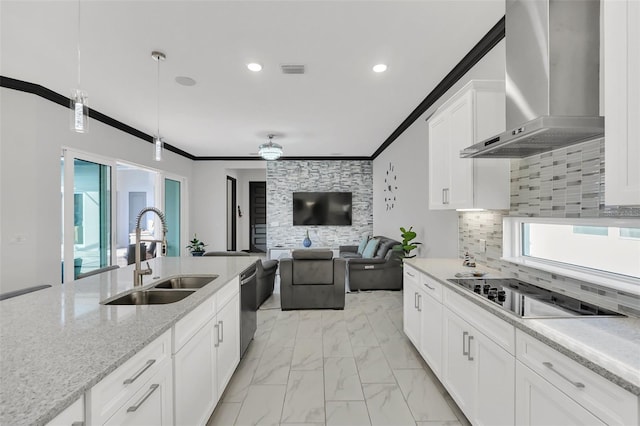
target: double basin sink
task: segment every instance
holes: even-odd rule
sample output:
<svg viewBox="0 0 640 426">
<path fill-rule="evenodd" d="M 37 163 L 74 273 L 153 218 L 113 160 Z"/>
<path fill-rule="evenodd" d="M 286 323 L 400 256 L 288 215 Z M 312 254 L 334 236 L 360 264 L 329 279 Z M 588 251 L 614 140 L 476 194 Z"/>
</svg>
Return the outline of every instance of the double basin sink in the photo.
<svg viewBox="0 0 640 426">
<path fill-rule="evenodd" d="M 167 304 L 179 301 L 194 293 L 196 290 L 201 288 L 215 280 L 219 276 L 215 275 L 190 275 L 186 276 L 179 276 L 166 279 L 155 284 L 148 289 L 135 291 L 123 295 L 103 304 L 108 305 L 144 305 Z"/>
</svg>

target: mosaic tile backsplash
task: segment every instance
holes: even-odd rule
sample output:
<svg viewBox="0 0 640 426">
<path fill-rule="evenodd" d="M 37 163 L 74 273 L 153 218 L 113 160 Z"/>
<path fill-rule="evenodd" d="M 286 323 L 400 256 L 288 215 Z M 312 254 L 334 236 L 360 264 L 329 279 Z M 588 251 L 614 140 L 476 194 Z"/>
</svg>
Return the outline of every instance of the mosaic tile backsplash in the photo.
<svg viewBox="0 0 640 426">
<path fill-rule="evenodd" d="M 325 247 L 336 248 L 340 245 L 357 244 L 363 234 L 372 235 L 373 229 L 373 162 L 368 160 L 360 161 L 355 160 L 333 161 L 310 160 L 306 161 L 268 161 L 267 171 L 267 247 L 279 245 L 287 247 L 300 247 L 308 229 L 313 247 Z M 292 192 L 306 192 L 331 192 L 336 191 L 352 193 L 352 226 L 293 226 L 292 203 Z"/>
<path fill-rule="evenodd" d="M 507 275 L 590 302 L 625 314 L 640 317 L 640 296 L 614 290 L 601 286 L 502 261 L 502 219 L 504 215 L 540 217 L 608 217 L 613 216 L 640 217 L 640 208 L 612 207 L 604 206 L 604 140 L 601 139 L 518 160 L 511 160 L 511 211 L 459 212 L 459 254 L 461 259 L 467 251 L 475 256 L 477 262 L 498 270 Z M 486 241 L 486 253 L 481 248 L 481 240 Z"/>
</svg>

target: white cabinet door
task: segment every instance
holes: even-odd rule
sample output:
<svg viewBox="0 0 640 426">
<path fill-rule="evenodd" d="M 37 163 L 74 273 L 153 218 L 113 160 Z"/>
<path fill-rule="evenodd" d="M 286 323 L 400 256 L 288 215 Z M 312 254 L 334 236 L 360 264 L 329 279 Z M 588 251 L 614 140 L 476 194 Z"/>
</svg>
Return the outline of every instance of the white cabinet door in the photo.
<svg viewBox="0 0 640 426">
<path fill-rule="evenodd" d="M 450 167 L 448 161 L 444 160 L 449 157 L 450 134 L 449 113 L 446 111 L 432 117 L 429 122 L 429 209 L 448 209 L 446 197 L 450 187 Z"/>
<path fill-rule="evenodd" d="M 154 376 L 123 405 L 105 424 L 109 426 L 161 426 L 174 424 L 173 420 L 172 375 L 171 363 L 167 360 Z"/>
<path fill-rule="evenodd" d="M 489 160 L 460 159 L 460 151 L 486 138 L 504 131 L 505 107 L 504 82 L 472 80 L 444 103 L 429 120 L 429 209 L 483 208 L 488 209 L 508 209 L 510 200 L 510 161 L 503 159 Z"/>
<path fill-rule="evenodd" d="M 471 342 L 469 346 L 470 356 L 474 361 L 475 365 L 476 394 L 473 424 L 486 426 L 513 425 L 514 421 L 515 400 L 514 393 L 515 369 L 515 358 L 505 350 L 482 333 L 474 332 L 471 336 Z M 499 406 L 496 406 L 496 401 L 499 401 Z"/>
<path fill-rule="evenodd" d="M 215 344 L 217 336 L 214 318 L 195 334 L 174 356 L 175 382 L 175 409 L 176 425 L 204 425 L 216 404 L 218 396 L 216 382 Z"/>
<path fill-rule="evenodd" d="M 605 1 L 603 5 L 605 84 L 604 88 L 605 110 L 605 199 L 607 205 L 640 205 L 640 119 L 640 46 L 640 3 L 636 0 L 621 0 L 619 1 Z"/>
<path fill-rule="evenodd" d="M 444 338 L 443 349 L 442 379 L 450 394 L 464 413 L 468 416 L 473 423 L 472 417 L 473 412 L 475 392 L 475 366 L 469 355 L 469 336 L 476 330 L 459 317 L 448 309 L 444 309 L 443 322 L 443 334 Z"/>
<path fill-rule="evenodd" d="M 421 309 L 421 314 L 420 341 L 421 345 L 419 349 L 427 363 L 437 376 L 440 377 L 442 360 L 442 322 L 443 308 L 442 304 L 429 295 L 423 293 Z"/>
<path fill-rule="evenodd" d="M 474 143 L 474 129 L 473 102 L 474 92 L 470 90 L 449 107 L 450 121 L 449 125 L 451 134 L 449 146 L 448 161 L 450 169 L 450 188 L 447 201 L 447 207 L 451 209 L 462 208 L 470 208 L 474 206 L 474 188 L 473 175 L 474 159 L 460 159 L 460 151 Z"/>
<path fill-rule="evenodd" d="M 404 331 L 407 336 L 413 343 L 416 348 L 420 349 L 420 324 L 419 299 L 420 295 L 419 288 L 419 274 L 416 270 L 405 265 L 403 275 L 403 325 Z"/>
<path fill-rule="evenodd" d="M 217 371 L 217 383 L 218 395 L 221 396 L 236 368 L 240 360 L 239 345 L 240 326 L 239 319 L 239 295 L 237 294 L 218 312 L 216 320 L 218 326 L 217 330 L 218 334 L 217 359 L 216 365 Z"/>
<path fill-rule="evenodd" d="M 528 367 L 517 361 L 516 366 L 516 397 L 515 424 L 523 426 L 538 426 L 559 425 L 568 426 L 605 425 L 600 420 L 548 382 Z"/>
</svg>

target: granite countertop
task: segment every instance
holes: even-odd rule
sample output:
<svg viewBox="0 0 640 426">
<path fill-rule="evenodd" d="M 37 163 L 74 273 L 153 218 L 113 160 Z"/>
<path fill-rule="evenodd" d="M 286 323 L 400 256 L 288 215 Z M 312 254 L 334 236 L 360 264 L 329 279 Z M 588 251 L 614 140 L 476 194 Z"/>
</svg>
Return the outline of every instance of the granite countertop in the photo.
<svg viewBox="0 0 640 426">
<path fill-rule="evenodd" d="M 207 299 L 258 259 L 254 257 L 164 257 L 149 260 L 154 274 L 144 277 L 144 287 L 163 278 L 186 274 L 216 274 L 217 279 L 179 302 L 163 305 L 129 306 L 104 306 L 100 302 L 133 288 L 133 265 L 0 302 L 0 425 L 45 424 L 74 402 L 86 391 L 171 327 L 181 318 Z"/>
<path fill-rule="evenodd" d="M 405 262 L 442 283 L 446 287 L 541 341 L 603 377 L 634 394 L 640 396 L 640 319 L 631 317 L 622 318 L 606 317 L 551 318 L 547 319 L 522 319 L 498 307 L 491 302 L 473 293 L 446 281 L 457 273 L 469 272 L 470 268 L 462 267 L 462 259 L 434 259 L 412 258 Z M 504 277 L 499 272 L 479 265 L 476 270 L 488 273 L 484 278 L 497 278 Z"/>
</svg>

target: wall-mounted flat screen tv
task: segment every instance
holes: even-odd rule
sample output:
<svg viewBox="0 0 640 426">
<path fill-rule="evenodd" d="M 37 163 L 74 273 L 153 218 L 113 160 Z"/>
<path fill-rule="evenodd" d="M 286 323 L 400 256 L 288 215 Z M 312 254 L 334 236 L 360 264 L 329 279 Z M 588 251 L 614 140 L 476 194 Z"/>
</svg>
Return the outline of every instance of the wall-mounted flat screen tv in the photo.
<svg viewBox="0 0 640 426">
<path fill-rule="evenodd" d="M 293 226 L 308 225 L 325 225 L 348 226 L 352 225 L 352 192 L 293 192 Z"/>
</svg>

